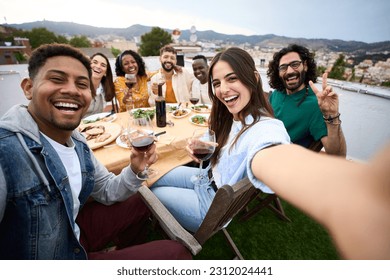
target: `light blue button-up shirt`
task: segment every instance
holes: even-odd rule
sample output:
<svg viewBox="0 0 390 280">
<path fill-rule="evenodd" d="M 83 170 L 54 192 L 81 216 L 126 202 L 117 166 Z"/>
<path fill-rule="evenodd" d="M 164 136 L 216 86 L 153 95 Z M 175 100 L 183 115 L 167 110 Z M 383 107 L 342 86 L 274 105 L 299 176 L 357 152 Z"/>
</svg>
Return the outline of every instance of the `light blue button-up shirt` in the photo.
<svg viewBox="0 0 390 280">
<path fill-rule="evenodd" d="M 266 193 L 273 193 L 273 191 L 255 177 L 251 169 L 251 162 L 257 152 L 272 145 L 286 144 L 290 143 L 290 138 L 282 122 L 276 119 L 265 117 L 261 117 L 260 121 L 244 132 L 232 148 L 232 144 L 235 138 L 242 128 L 243 126 L 240 121 L 233 121 L 231 130 L 227 144 L 222 148 L 219 160 L 217 164 L 213 169 L 213 173 L 216 184 L 219 187 L 225 184 L 232 185 L 244 178 L 248 177 L 255 187 L 260 189 Z M 246 124 L 250 124 L 253 122 L 253 118 L 250 114 L 245 120 Z"/>
</svg>

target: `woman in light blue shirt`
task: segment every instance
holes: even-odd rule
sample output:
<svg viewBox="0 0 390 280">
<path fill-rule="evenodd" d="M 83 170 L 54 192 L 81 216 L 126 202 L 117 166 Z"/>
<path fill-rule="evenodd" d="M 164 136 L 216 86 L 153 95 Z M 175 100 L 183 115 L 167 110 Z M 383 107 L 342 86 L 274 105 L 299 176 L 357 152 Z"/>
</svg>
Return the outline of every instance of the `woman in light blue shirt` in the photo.
<svg viewBox="0 0 390 280">
<path fill-rule="evenodd" d="M 237 48 L 230 48 L 217 54 L 212 60 L 208 77 L 209 87 L 209 96 L 213 105 L 209 121 L 209 128 L 215 132 L 218 145 L 210 161 L 215 184 L 217 188 L 225 184 L 234 184 L 245 177 L 249 177 L 254 186 L 269 194 L 273 192 L 253 175 L 251 165 L 253 157 L 262 149 L 275 145 L 290 143 L 290 139 L 282 122 L 273 118 L 272 110 L 264 95 L 260 76 L 256 69 L 252 57 L 244 50 Z M 151 188 L 153 192 L 182 225 L 186 229 L 195 232 L 203 220 L 215 195 L 215 188 L 212 183 L 202 184 L 194 184 L 191 178 L 199 172 L 197 168 L 182 166 L 172 170 L 157 181 Z M 187 148 L 194 160 L 199 161 L 192 155 L 191 140 Z"/>
</svg>

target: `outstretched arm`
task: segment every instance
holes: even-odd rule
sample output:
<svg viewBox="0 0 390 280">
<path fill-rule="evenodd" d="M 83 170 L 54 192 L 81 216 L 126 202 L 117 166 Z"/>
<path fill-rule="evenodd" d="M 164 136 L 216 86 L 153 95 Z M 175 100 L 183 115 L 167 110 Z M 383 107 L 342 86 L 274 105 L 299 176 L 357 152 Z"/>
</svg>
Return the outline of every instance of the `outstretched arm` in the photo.
<svg viewBox="0 0 390 280">
<path fill-rule="evenodd" d="M 342 256 L 351 259 L 390 259 L 390 174 L 388 169 L 390 165 L 390 145 L 369 164 L 351 162 L 341 158 L 313 152 L 296 145 L 279 145 L 259 151 L 254 158 L 252 164 L 252 169 L 255 176 L 266 184 L 280 196 L 307 213 L 326 227 L 332 236 Z"/>
<path fill-rule="evenodd" d="M 343 132 L 341 128 L 341 122 L 339 116 L 339 102 L 338 95 L 334 92 L 332 87 L 327 84 L 327 73 L 324 72 L 322 82 L 322 91 L 319 91 L 310 80 L 309 84 L 311 88 L 317 97 L 319 106 L 322 113 L 325 119 L 328 119 L 325 121 L 327 127 L 328 135 L 322 138 L 321 140 L 326 152 L 329 154 L 338 155 L 345 157 L 346 155 L 346 143 L 345 138 Z"/>
</svg>

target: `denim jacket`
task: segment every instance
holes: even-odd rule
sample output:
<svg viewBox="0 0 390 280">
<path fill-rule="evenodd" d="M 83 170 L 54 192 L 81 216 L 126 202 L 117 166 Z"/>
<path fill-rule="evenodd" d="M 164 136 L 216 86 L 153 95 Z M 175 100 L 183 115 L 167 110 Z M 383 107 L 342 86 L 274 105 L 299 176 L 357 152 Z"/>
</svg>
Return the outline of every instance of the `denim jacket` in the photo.
<svg viewBox="0 0 390 280">
<path fill-rule="evenodd" d="M 55 150 L 39 132 L 37 125 L 23 106 L 15 106 L 0 120 L 0 259 L 86 259 L 87 255 L 74 233 L 75 222 L 73 218 L 73 200 L 68 177 L 65 168 Z M 72 136 L 76 152 L 80 160 L 82 179 L 82 187 L 79 197 L 81 208 L 90 196 L 107 205 L 124 200 L 137 190 L 141 183 L 135 176 L 129 167 L 125 168 L 119 176 L 110 173 L 96 159 L 81 135 L 75 131 Z"/>
</svg>

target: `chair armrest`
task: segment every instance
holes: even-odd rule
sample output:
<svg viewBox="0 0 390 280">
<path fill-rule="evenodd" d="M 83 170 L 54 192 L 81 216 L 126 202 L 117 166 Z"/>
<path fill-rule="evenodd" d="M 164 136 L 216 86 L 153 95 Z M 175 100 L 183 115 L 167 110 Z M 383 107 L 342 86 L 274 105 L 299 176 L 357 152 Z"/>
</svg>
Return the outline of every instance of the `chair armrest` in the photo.
<svg viewBox="0 0 390 280">
<path fill-rule="evenodd" d="M 161 202 L 147 186 L 141 186 L 138 190 L 139 193 L 147 206 L 159 222 L 160 225 L 165 232 L 171 239 L 179 242 L 189 249 L 194 256 L 201 251 L 202 247 L 199 243 L 188 231 L 183 228 Z"/>
</svg>

